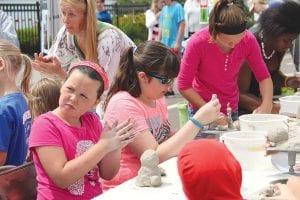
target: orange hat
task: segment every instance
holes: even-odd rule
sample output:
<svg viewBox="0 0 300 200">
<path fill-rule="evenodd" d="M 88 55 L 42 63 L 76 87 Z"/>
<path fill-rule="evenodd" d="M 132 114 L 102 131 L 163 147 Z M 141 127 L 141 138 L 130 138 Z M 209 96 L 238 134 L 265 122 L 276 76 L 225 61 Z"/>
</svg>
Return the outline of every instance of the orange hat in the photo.
<svg viewBox="0 0 300 200">
<path fill-rule="evenodd" d="M 200 139 L 198 140 L 194 140 L 186 144 L 178 155 L 177 163 L 179 175 L 181 179 L 184 191 L 189 200 L 239 200 L 243 199 L 240 192 L 242 180 L 242 175 L 241 166 L 224 144 L 213 139 Z"/>
</svg>

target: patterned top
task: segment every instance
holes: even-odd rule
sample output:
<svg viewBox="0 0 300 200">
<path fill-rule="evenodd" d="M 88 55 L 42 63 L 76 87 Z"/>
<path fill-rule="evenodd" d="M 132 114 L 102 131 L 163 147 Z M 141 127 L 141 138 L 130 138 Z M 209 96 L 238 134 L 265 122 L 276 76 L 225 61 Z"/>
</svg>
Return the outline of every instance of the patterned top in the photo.
<svg viewBox="0 0 300 200">
<path fill-rule="evenodd" d="M 97 43 L 98 61 L 100 66 L 102 66 L 107 74 L 109 81 L 109 85 L 110 85 L 117 70 L 119 66 L 120 58 L 122 53 L 126 48 L 131 46 L 135 46 L 134 42 L 124 33 L 116 27 L 110 24 L 103 22 L 97 22 L 101 30 L 100 34 L 98 34 Z M 75 41 L 76 39 L 74 35 L 69 34 L 65 26 L 63 26 L 59 31 L 57 35 L 56 40 L 49 52 L 49 56 L 50 55 L 56 56 L 61 63 L 62 67 L 67 71 L 71 64 L 72 63 L 80 60 L 84 60 L 84 56 L 78 46 L 76 46 Z M 97 113 L 101 116 L 103 115 L 103 112 L 99 105 L 97 109 Z M 106 93 L 102 97 L 101 99 L 105 99 Z"/>
<path fill-rule="evenodd" d="M 168 113 L 165 98 L 158 99 L 155 103 L 156 103 L 155 107 L 150 107 L 145 104 L 138 99 L 132 96 L 126 91 L 120 91 L 114 95 L 113 95 L 108 104 L 105 115 L 104 120 L 108 125 L 112 125 L 116 120 L 120 123 L 126 120 L 130 117 L 134 118 L 135 122 L 135 134 L 143 134 L 144 130 L 149 130 L 159 145 L 170 137 L 172 133 L 170 124 L 168 120 Z M 118 174 L 111 180 L 107 181 L 103 180 L 102 183 L 103 189 L 104 191 L 110 188 L 112 188 L 136 176 L 141 165 L 139 157 L 131 151 L 129 146 L 127 146 L 122 149 L 121 155 L 120 168 Z"/>
</svg>

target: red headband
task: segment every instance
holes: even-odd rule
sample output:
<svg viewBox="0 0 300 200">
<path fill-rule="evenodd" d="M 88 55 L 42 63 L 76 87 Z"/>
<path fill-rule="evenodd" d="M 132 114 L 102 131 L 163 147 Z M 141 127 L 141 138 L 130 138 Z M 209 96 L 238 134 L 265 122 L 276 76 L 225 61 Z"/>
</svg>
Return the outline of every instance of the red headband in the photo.
<svg viewBox="0 0 300 200">
<path fill-rule="evenodd" d="M 69 67 L 68 73 L 69 73 L 75 68 L 80 67 L 78 66 L 83 66 L 88 67 L 96 71 L 103 80 L 104 86 L 104 90 L 108 89 L 108 79 L 106 73 L 103 69 L 102 67 L 95 63 L 90 61 L 80 61 L 78 62 L 77 62 L 71 65 L 70 69 Z"/>
</svg>

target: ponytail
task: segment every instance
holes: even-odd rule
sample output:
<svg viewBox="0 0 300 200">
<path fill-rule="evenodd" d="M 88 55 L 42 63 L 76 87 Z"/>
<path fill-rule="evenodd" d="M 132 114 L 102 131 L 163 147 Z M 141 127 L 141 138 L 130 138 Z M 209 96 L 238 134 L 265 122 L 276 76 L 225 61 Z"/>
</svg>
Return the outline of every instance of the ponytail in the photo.
<svg viewBox="0 0 300 200">
<path fill-rule="evenodd" d="M 22 80 L 21 83 L 21 89 L 22 91 L 25 95 L 27 98 L 29 95 L 29 88 L 30 82 L 32 71 L 31 59 L 26 55 L 22 54 L 21 53 L 22 59 L 23 57 L 25 67 Z"/>
</svg>

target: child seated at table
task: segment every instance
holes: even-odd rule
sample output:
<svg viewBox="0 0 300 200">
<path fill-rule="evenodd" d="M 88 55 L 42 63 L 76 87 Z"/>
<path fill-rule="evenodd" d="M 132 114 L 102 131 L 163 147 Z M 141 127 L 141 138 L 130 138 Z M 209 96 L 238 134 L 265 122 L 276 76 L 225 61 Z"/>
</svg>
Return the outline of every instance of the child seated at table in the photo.
<svg viewBox="0 0 300 200">
<path fill-rule="evenodd" d="M 181 179 L 184 192 L 188 199 L 191 200 L 207 199 L 212 200 L 243 200 L 240 191 L 242 180 L 242 174 L 241 167 L 239 163 L 223 143 L 217 141 L 212 139 L 202 139 L 200 140 L 194 140 L 186 144 L 179 153 L 177 162 L 178 172 Z"/>
<path fill-rule="evenodd" d="M 213 99 L 200 109 L 196 113 L 182 128 L 175 133 L 171 130 L 171 126 L 168 117 L 168 112 L 166 102 L 164 95 L 171 86 L 174 79 L 178 74 L 179 70 L 179 61 L 176 55 L 168 48 L 160 42 L 152 41 L 148 41 L 144 44 L 142 44 L 135 48 L 131 47 L 126 50 L 121 58 L 120 66 L 108 93 L 108 102 L 105 113 L 104 120 L 110 125 L 116 120 L 120 122 L 126 121 L 130 117 L 134 117 L 136 122 L 135 133 L 136 133 L 134 141 L 122 149 L 121 164 L 120 169 L 115 178 L 109 181 L 102 181 L 105 190 L 118 185 L 136 176 L 141 165 L 140 157 L 146 149 L 153 149 L 157 153 L 160 163 L 172 157 L 175 157 L 186 142 L 193 140 L 197 133 L 206 125 L 216 120 L 221 116 L 220 111 L 220 104 L 218 98 Z"/>
<path fill-rule="evenodd" d="M 120 149 L 133 141 L 134 134 L 132 129 L 134 125 L 133 120 L 129 119 L 121 123 L 115 121 L 109 126 L 103 126 L 95 114 L 88 111 L 99 103 L 100 97 L 108 86 L 108 79 L 106 74 L 100 66 L 95 63 L 88 61 L 80 61 L 71 66 L 67 77 L 60 90 L 59 106 L 54 110 L 41 115 L 35 119 L 31 130 L 29 144 L 33 157 L 37 174 L 38 188 L 37 186 L 38 194 L 37 199 L 90 199 L 99 195 L 103 192 L 99 179 L 111 179 L 118 172 L 120 161 Z"/>
</svg>

